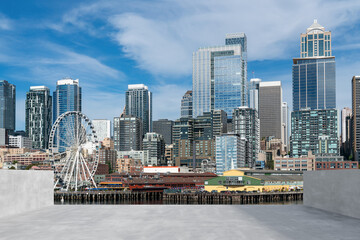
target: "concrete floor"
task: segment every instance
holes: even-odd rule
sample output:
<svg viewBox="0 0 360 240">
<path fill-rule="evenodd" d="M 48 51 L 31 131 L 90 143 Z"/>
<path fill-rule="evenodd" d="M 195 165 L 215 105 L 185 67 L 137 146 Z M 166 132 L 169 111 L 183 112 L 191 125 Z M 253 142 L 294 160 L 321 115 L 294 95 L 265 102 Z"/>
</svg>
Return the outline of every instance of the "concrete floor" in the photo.
<svg viewBox="0 0 360 240">
<path fill-rule="evenodd" d="M 316 239 L 360 239 L 360 220 L 326 212 L 301 205 L 58 205 L 16 216 L 0 218 L 0 239 L 65 239 L 69 240 L 76 239 L 208 239 L 303 239 L 309 240 Z"/>
</svg>

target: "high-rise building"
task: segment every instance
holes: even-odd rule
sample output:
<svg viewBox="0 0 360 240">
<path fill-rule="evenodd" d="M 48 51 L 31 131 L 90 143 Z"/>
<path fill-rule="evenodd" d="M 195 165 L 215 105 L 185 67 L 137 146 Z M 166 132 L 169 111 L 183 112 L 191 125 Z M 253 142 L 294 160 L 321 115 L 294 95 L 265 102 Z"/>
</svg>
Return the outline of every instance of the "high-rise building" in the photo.
<svg viewBox="0 0 360 240">
<path fill-rule="evenodd" d="M 37 149 L 48 149 L 49 135 L 51 130 L 52 124 L 52 99 L 49 88 L 45 86 L 32 86 L 29 91 L 26 95 L 25 112 L 26 110 L 26 120 L 25 124 L 26 134 L 32 142 L 32 148 Z"/>
<path fill-rule="evenodd" d="M 15 85 L 9 83 L 8 81 L 4 80 L 0 80 L 0 128 L 4 128 L 5 129 L 10 133 L 14 132 L 15 130 L 15 121 L 16 115 L 15 117 L 16 109 L 16 89 Z"/>
<path fill-rule="evenodd" d="M 358 161 L 360 160 L 360 76 L 353 76 L 352 81 L 352 143 L 353 155 L 355 160 Z"/>
<path fill-rule="evenodd" d="M 186 92 L 182 98 L 181 103 L 181 117 L 188 117 L 186 118 L 192 117 L 193 111 L 193 100 L 192 91 L 190 90 Z"/>
<path fill-rule="evenodd" d="M 284 147 L 286 147 L 288 146 L 289 136 L 288 138 L 289 126 L 289 108 L 287 102 L 283 102 L 282 105 L 282 113 L 281 130 L 281 139 Z"/>
<path fill-rule="evenodd" d="M 111 136 L 111 121 L 106 119 L 95 119 L 91 121 L 93 122 L 94 130 L 95 130 L 98 141 L 102 141 L 106 138 L 110 138 Z"/>
<path fill-rule="evenodd" d="M 223 133 L 227 133 L 227 117 L 228 119 L 226 112 L 222 110 L 214 110 L 212 113 L 212 126 L 213 136 L 219 136 L 223 134 Z"/>
<path fill-rule="evenodd" d="M 260 148 L 260 125 L 257 110 L 245 106 L 234 109 L 233 116 L 233 127 L 234 133 L 239 135 L 241 139 L 246 139 L 245 164 L 246 167 L 254 168 L 257 160 L 258 160 L 258 156 Z"/>
<path fill-rule="evenodd" d="M 146 134 L 148 132 L 152 132 L 152 93 L 148 89 L 148 87 L 143 84 L 134 84 L 132 85 L 128 85 L 128 89 L 126 92 L 126 103 L 125 112 L 127 116 L 134 116 L 140 118 L 142 122 L 143 130 L 143 134 Z"/>
<path fill-rule="evenodd" d="M 171 144 L 172 142 L 172 130 L 173 122 L 172 120 L 164 119 L 160 119 L 156 121 L 153 121 L 153 132 L 159 133 L 160 134 L 164 137 L 165 143 L 166 144 Z"/>
<path fill-rule="evenodd" d="M 260 137 L 261 139 L 272 136 L 278 139 L 281 139 L 281 132 L 282 112 L 281 107 L 282 109 L 282 89 L 280 81 L 276 81 L 272 82 L 260 82 L 259 89 L 259 108 L 260 130 Z"/>
<path fill-rule="evenodd" d="M 325 31 L 325 28 L 318 24 L 316 19 L 313 24 L 308 28 L 306 34 L 301 34 L 300 53 L 301 58 L 294 58 L 293 61 L 292 75 L 293 83 L 293 110 L 296 111 L 303 109 L 331 109 L 336 108 L 336 89 L 335 66 L 335 58 L 331 54 L 331 31 Z"/>
<path fill-rule="evenodd" d="M 56 89 L 53 93 L 53 122 L 55 122 L 58 117 L 62 114 L 68 111 L 82 111 L 82 90 L 79 84 L 79 79 L 74 80 L 70 78 L 64 78 L 64 79 L 57 81 Z"/>
<path fill-rule="evenodd" d="M 337 109 L 325 109 L 323 110 L 304 110 L 292 112 L 291 117 L 291 141 L 290 148 L 292 157 L 306 156 L 310 150 L 315 155 L 339 155 L 339 149 L 337 131 L 338 126 L 337 117 Z"/>
<path fill-rule="evenodd" d="M 140 150 L 142 149 L 142 135 L 143 137 L 142 129 L 143 131 L 142 125 L 142 121 L 137 117 L 122 115 L 122 116 L 114 118 L 114 124 L 113 128 L 114 134 L 113 133 L 114 139 L 114 146 L 115 150 L 121 151 Z"/>
<path fill-rule="evenodd" d="M 245 167 L 246 156 L 245 151 L 246 139 L 241 139 L 239 135 L 235 134 L 226 134 L 228 135 L 216 136 L 216 175 L 222 175 L 226 171 L 243 167 Z"/>
<path fill-rule="evenodd" d="M 259 110 L 259 87 L 261 80 L 262 79 L 256 78 L 251 78 L 249 84 L 248 90 L 249 88 L 249 107 L 257 110 L 258 112 Z"/>
<path fill-rule="evenodd" d="M 193 53 L 193 117 L 201 116 L 205 112 L 209 112 L 213 110 L 224 110 L 231 119 L 233 109 L 237 107 L 246 105 L 247 99 L 246 93 L 247 67 L 247 38 L 243 32 L 238 34 L 226 34 L 225 46 L 201 48 Z"/>
<path fill-rule="evenodd" d="M 352 109 L 347 107 L 344 107 L 341 111 L 341 143 L 345 143 L 345 142 L 350 140 L 349 129 L 349 127 L 347 123 L 347 118 L 352 116 Z"/>
<path fill-rule="evenodd" d="M 335 58 L 331 53 L 331 32 L 327 31 L 315 20 L 313 24 L 308 28 L 305 34 L 301 34 L 300 39 L 300 58 L 294 58 L 292 71 L 293 87 L 293 111 L 291 117 L 291 140 L 290 145 L 291 155 L 295 157 L 305 155 L 310 151 L 315 155 L 319 155 L 330 154 L 335 155 L 339 154 L 337 117 L 336 102 Z"/>
<path fill-rule="evenodd" d="M 60 115 L 66 112 L 71 111 L 82 111 L 82 90 L 79 84 L 79 79 L 74 80 L 70 78 L 63 78 L 65 79 L 58 80 L 57 83 L 56 89 L 53 93 L 53 122 L 55 122 Z M 64 144 L 60 139 L 66 139 L 66 126 L 64 126 L 61 123 L 57 132 L 55 136 L 55 141 L 59 147 L 58 151 L 61 152 L 65 151 Z"/>
<path fill-rule="evenodd" d="M 164 139 L 162 135 L 157 133 L 146 133 L 144 138 L 143 141 L 143 150 L 145 151 L 149 151 L 149 158 L 150 162 L 145 163 L 145 165 L 160 166 L 166 166 L 167 164 L 165 160 L 165 143 Z"/>
</svg>

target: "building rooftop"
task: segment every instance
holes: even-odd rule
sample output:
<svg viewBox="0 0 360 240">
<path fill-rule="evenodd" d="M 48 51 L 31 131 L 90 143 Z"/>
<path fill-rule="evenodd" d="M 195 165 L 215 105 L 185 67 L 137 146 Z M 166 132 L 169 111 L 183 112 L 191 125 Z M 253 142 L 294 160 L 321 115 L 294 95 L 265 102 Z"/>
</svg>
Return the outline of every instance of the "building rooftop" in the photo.
<svg viewBox="0 0 360 240">
<path fill-rule="evenodd" d="M 39 239 L 153 239 L 212 239 L 274 239 L 278 240 L 299 239 L 307 240 L 312 239 L 337 239 L 358 240 L 360 233 L 360 220 L 299 205 L 58 205 L 0 219 L 0 235 L 2 239 Z"/>
<path fill-rule="evenodd" d="M 57 81 L 57 85 L 78 85 L 79 83 L 79 79 L 74 80 L 74 79 L 69 78 L 65 78 Z"/>
<path fill-rule="evenodd" d="M 314 19 L 314 21 L 312 25 L 308 28 L 307 29 L 307 33 L 312 33 L 325 32 L 325 28 L 317 22 L 317 19 Z"/>
<path fill-rule="evenodd" d="M 144 89 L 148 90 L 148 87 L 143 84 L 132 84 L 128 85 L 128 87 L 129 91 L 131 89 Z"/>
</svg>

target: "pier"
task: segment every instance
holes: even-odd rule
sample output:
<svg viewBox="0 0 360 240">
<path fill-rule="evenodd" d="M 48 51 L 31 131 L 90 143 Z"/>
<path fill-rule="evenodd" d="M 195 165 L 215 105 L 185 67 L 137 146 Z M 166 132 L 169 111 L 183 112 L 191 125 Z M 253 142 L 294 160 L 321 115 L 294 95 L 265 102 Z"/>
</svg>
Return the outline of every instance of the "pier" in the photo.
<svg viewBox="0 0 360 240">
<path fill-rule="evenodd" d="M 260 204 L 299 201 L 303 200 L 303 192 L 282 192 L 260 193 L 173 193 L 151 192 L 135 192 L 113 191 L 88 191 L 84 192 L 54 192 L 54 202 L 57 204 Z"/>
</svg>

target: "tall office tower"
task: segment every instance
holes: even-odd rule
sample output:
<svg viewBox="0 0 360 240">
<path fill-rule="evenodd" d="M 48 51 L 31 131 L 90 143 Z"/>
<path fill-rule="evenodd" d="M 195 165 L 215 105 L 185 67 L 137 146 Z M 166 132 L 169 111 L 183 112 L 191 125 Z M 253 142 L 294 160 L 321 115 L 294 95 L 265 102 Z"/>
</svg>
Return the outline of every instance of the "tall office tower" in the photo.
<svg viewBox="0 0 360 240">
<path fill-rule="evenodd" d="M 281 139 L 284 147 L 287 147 L 288 145 L 289 136 L 288 138 L 289 127 L 289 108 L 287 102 L 283 102 L 282 105 L 282 113 L 281 130 Z"/>
<path fill-rule="evenodd" d="M 143 134 L 148 132 L 152 132 L 152 93 L 148 89 L 148 87 L 143 84 L 134 84 L 132 85 L 128 85 L 128 89 L 126 92 L 126 107 L 125 111 L 127 116 L 135 116 L 141 119 L 143 128 Z"/>
<path fill-rule="evenodd" d="M 356 161 L 360 161 L 360 76 L 353 76 L 352 81 L 352 133 L 352 146 L 354 158 Z"/>
<path fill-rule="evenodd" d="M 313 24 L 308 28 L 306 33 L 301 35 L 300 54 L 301 58 L 293 58 L 293 65 L 292 73 L 293 79 L 293 110 L 296 111 L 303 109 L 325 109 L 336 108 L 336 91 L 335 68 L 335 58 L 331 54 L 331 31 L 325 31 L 325 28 L 318 24 L 316 19 Z"/>
<path fill-rule="evenodd" d="M 191 118 L 181 118 L 179 119 L 174 121 L 173 130 L 173 139 L 172 141 L 174 145 L 173 152 L 173 157 L 175 164 L 175 165 L 180 166 L 181 162 L 181 160 L 187 159 L 191 159 L 193 150 L 193 141 L 194 137 L 193 130 L 194 120 Z"/>
<path fill-rule="evenodd" d="M 228 135 L 216 136 L 216 175 L 222 175 L 226 171 L 243 167 L 245 167 L 246 155 L 245 153 L 246 149 L 245 144 L 246 146 L 246 139 L 241 139 L 239 135 L 235 134 L 226 134 Z"/>
<path fill-rule="evenodd" d="M 186 92 L 182 98 L 181 103 L 181 117 L 192 117 L 193 113 L 193 101 L 192 90 L 191 92 L 190 90 Z"/>
<path fill-rule="evenodd" d="M 153 132 L 155 132 L 161 134 L 164 138 L 166 144 L 172 144 L 172 130 L 173 122 L 172 120 L 164 119 L 160 119 L 156 121 L 153 121 Z"/>
<path fill-rule="evenodd" d="M 325 154 L 338 154 L 337 125 L 334 128 L 332 124 L 337 123 L 337 117 L 336 102 L 335 58 L 331 53 L 331 32 L 327 31 L 315 21 L 307 30 L 305 34 L 301 34 L 300 39 L 300 58 L 294 58 L 292 70 L 293 88 L 293 111 L 291 117 L 291 154 L 294 156 L 306 155 L 308 151 L 313 151 L 314 155 Z M 320 139 L 323 147 L 323 142 L 332 144 L 326 150 L 320 149 L 319 143 Z M 331 118 L 322 126 L 317 124 L 325 121 L 324 116 Z M 310 134 L 306 129 L 315 129 Z M 310 109 L 312 115 L 308 116 Z M 305 127 L 301 130 L 299 127 Z"/>
<path fill-rule="evenodd" d="M 245 106 L 234 109 L 233 116 L 233 127 L 234 133 L 239 135 L 241 138 L 246 140 L 246 154 L 245 167 L 255 168 L 255 164 L 258 159 L 258 155 L 260 148 L 260 125 L 257 110 Z"/>
<path fill-rule="evenodd" d="M 143 130 L 141 118 L 131 116 L 127 116 L 122 114 L 120 117 L 115 117 L 114 120 L 113 130 L 114 142 L 114 146 L 115 150 L 121 151 L 140 150 L 142 149 L 142 139 L 143 135 L 142 130 Z"/>
<path fill-rule="evenodd" d="M 347 118 L 352 116 L 352 109 L 348 108 L 349 107 L 344 107 L 341 111 L 341 143 L 345 143 L 345 142 L 350 140 L 350 135 L 348 133 Z"/>
<path fill-rule="evenodd" d="M 53 93 L 53 122 L 55 122 L 58 117 L 62 114 L 68 111 L 82 111 L 82 90 L 79 84 L 79 79 L 74 80 L 70 78 L 64 78 L 64 79 L 57 81 L 56 89 Z"/>
<path fill-rule="evenodd" d="M 11 133 L 15 131 L 15 123 L 16 103 L 16 89 L 15 85 L 11 84 L 8 81 L 4 80 L 0 80 L 0 128 L 4 128 L 7 132 Z"/>
<path fill-rule="evenodd" d="M 249 107 L 257 110 L 258 112 L 259 110 L 259 87 L 261 80 L 262 79 L 256 78 L 251 78 L 249 84 L 248 90 L 249 88 Z"/>
<path fill-rule="evenodd" d="M 94 130 L 95 130 L 98 141 L 102 141 L 106 138 L 110 138 L 111 136 L 111 121 L 106 119 L 95 119 L 91 121 L 93 122 Z"/>
<path fill-rule="evenodd" d="M 223 110 L 227 113 L 229 118 L 231 118 L 233 109 L 237 107 L 246 105 L 247 99 L 246 93 L 247 69 L 247 39 L 244 33 L 238 34 L 228 34 L 225 41 L 226 45 L 215 47 L 199 48 L 193 55 L 193 117 L 201 116 L 205 112 L 209 112 L 216 109 Z"/>
<path fill-rule="evenodd" d="M 290 149 L 293 157 L 306 156 L 310 150 L 315 155 L 337 155 L 339 152 L 337 130 L 338 126 L 337 117 L 337 109 L 324 109 L 322 110 L 304 110 L 292 112 L 291 117 L 291 133 L 292 131 Z"/>
<path fill-rule="evenodd" d="M 227 115 L 225 111 L 221 110 L 214 110 L 212 113 L 212 126 L 213 136 L 219 136 L 225 133 L 227 133 L 227 127 L 228 129 L 227 122 Z"/>
<path fill-rule="evenodd" d="M 145 151 L 149 151 L 149 161 L 151 162 L 147 162 L 146 165 L 159 166 L 166 166 L 167 164 L 165 160 L 165 143 L 164 139 L 162 135 L 157 133 L 146 133 L 144 138 L 143 141 L 143 150 Z"/>
<path fill-rule="evenodd" d="M 82 111 L 82 95 L 81 88 L 79 85 L 79 79 L 74 80 L 70 78 L 63 78 L 65 79 L 58 80 L 57 83 L 56 89 L 53 93 L 53 124 L 59 116 L 64 113 L 68 111 Z M 65 151 L 64 144 L 60 139 L 66 139 L 66 127 L 61 124 L 59 126 L 59 130 L 55 136 L 55 141 L 59 147 L 58 151 L 61 152 Z"/>
<path fill-rule="evenodd" d="M 260 82 L 259 89 L 259 108 L 260 130 L 260 139 L 272 136 L 278 139 L 281 139 L 281 132 L 282 110 L 281 112 L 282 104 L 282 89 L 280 81 L 276 81 L 272 82 Z"/>
<path fill-rule="evenodd" d="M 25 124 L 26 134 L 32 142 L 32 148 L 37 149 L 47 149 L 48 147 L 49 135 L 51 130 L 52 124 L 52 99 L 49 88 L 45 86 L 32 86 L 29 91 L 26 95 L 25 112 L 26 110 L 26 120 Z"/>
</svg>

